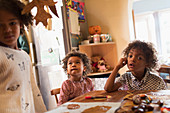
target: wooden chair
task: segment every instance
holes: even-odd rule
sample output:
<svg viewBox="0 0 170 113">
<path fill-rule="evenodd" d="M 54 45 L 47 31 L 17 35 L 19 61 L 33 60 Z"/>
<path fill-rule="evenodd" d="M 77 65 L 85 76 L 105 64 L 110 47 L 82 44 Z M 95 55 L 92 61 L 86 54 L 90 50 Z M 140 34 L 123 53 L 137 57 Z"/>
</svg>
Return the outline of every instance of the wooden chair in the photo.
<svg viewBox="0 0 170 113">
<path fill-rule="evenodd" d="M 55 95 L 56 102 L 58 105 L 58 99 L 57 94 L 60 94 L 60 88 L 55 88 L 57 89 L 52 89 L 51 91 L 51 95 Z"/>
<path fill-rule="evenodd" d="M 169 78 L 164 78 L 164 80 L 167 86 L 169 84 L 170 86 L 170 67 L 162 66 L 161 67 L 158 71 L 159 75 L 161 73 L 165 73 L 169 74 Z"/>
</svg>

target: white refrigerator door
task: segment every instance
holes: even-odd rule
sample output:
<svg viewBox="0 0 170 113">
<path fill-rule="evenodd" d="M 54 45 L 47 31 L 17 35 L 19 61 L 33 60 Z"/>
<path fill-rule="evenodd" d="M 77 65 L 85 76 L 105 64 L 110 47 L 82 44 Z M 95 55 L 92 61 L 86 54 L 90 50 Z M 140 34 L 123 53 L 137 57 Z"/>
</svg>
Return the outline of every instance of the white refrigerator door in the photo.
<svg viewBox="0 0 170 113">
<path fill-rule="evenodd" d="M 51 89 L 61 87 L 62 82 L 67 79 L 67 75 L 65 73 L 62 68 L 61 61 L 65 56 L 65 47 L 63 35 L 63 20 L 61 8 L 62 6 L 62 0 L 58 0 L 56 5 L 58 16 L 59 14 L 59 18 L 58 18 L 54 15 L 52 15 L 52 25 L 51 30 L 46 29 L 42 24 L 43 23 L 39 23 L 37 26 L 33 26 L 32 29 L 31 36 L 32 34 L 34 44 L 33 44 L 35 51 L 34 66 L 36 74 L 38 85 L 39 85 L 42 96 L 47 109 L 48 110 L 54 109 L 57 106 L 55 101 L 55 97 L 53 96 L 51 96 Z"/>
</svg>

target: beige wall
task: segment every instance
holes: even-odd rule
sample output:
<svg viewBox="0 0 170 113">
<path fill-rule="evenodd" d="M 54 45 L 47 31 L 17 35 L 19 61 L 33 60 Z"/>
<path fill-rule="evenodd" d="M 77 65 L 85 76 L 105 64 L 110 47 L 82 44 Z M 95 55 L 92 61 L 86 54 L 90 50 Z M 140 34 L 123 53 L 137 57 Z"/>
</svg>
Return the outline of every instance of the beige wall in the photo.
<svg viewBox="0 0 170 113">
<path fill-rule="evenodd" d="M 121 54 L 124 48 L 126 47 L 130 40 L 129 25 L 128 9 L 129 3 L 128 5 L 128 0 L 84 0 L 86 9 L 86 17 L 88 25 L 88 26 L 95 25 L 100 25 L 102 29 L 102 33 L 110 33 L 114 42 L 116 42 L 118 54 L 118 60 L 123 55 Z"/>
</svg>

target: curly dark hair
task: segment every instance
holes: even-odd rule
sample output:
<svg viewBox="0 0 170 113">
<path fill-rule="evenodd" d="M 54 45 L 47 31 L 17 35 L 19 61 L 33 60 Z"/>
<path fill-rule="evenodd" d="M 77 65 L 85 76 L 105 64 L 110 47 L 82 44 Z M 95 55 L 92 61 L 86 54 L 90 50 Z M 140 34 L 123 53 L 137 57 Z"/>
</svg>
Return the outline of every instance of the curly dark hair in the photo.
<svg viewBox="0 0 170 113">
<path fill-rule="evenodd" d="M 86 54 L 81 52 L 75 51 L 68 53 L 62 61 L 63 63 L 63 67 L 62 67 L 67 74 L 67 67 L 68 59 L 71 57 L 75 56 L 81 58 L 81 59 L 83 63 L 85 67 L 86 65 L 86 69 L 83 73 L 83 76 L 85 76 L 89 73 L 91 72 L 91 64 L 90 60 Z"/>
<path fill-rule="evenodd" d="M 30 24 L 32 25 L 33 17 L 31 13 L 32 12 L 22 15 L 21 13 L 25 5 L 25 4 L 21 2 L 18 0 L 0 0 L 0 10 L 4 10 L 9 12 L 15 16 L 20 20 L 21 24 L 21 27 L 22 25 L 20 32 L 21 30 L 21 34 L 23 34 L 24 30 L 24 25 L 28 28 L 29 23 Z"/>
<path fill-rule="evenodd" d="M 157 54 L 158 54 L 156 50 L 151 42 L 147 42 L 136 40 L 128 44 L 128 47 L 123 50 L 123 53 L 124 57 L 127 57 L 131 49 L 136 49 L 141 50 L 144 54 L 146 56 L 144 56 L 146 59 L 147 64 L 148 62 L 148 66 L 147 68 L 151 71 L 157 69 L 159 67 L 158 62 Z"/>
</svg>

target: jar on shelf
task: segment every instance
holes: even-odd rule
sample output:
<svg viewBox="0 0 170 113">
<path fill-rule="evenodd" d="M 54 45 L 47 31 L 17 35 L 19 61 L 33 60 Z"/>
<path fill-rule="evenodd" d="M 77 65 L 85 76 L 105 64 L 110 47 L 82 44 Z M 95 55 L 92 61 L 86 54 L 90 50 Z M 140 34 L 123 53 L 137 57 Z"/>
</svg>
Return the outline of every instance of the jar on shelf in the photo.
<svg viewBox="0 0 170 113">
<path fill-rule="evenodd" d="M 95 34 L 94 36 L 93 34 L 93 42 L 96 43 L 100 43 L 100 35 L 99 34 Z"/>
</svg>

